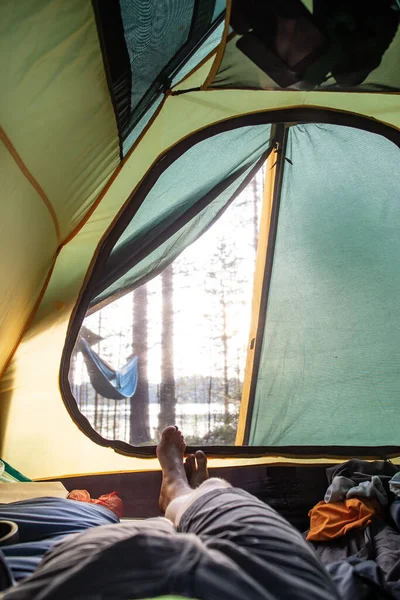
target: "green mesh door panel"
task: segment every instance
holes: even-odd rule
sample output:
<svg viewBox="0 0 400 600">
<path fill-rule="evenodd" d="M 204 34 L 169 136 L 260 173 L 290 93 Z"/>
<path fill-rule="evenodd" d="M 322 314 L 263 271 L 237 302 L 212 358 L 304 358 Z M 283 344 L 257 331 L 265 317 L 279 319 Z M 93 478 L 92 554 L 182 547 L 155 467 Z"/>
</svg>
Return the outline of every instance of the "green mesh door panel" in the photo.
<svg viewBox="0 0 400 600">
<path fill-rule="evenodd" d="M 188 221 L 191 225 L 190 237 L 192 241 L 206 229 L 218 212 L 229 200 L 270 147 L 270 125 L 258 125 L 242 127 L 214 135 L 195 144 L 175 161 L 161 175 L 116 243 L 106 263 L 102 277 L 97 285 L 96 295 L 92 303 L 95 304 L 119 290 L 131 288 L 142 276 L 145 271 L 149 274 L 159 259 L 152 251 L 144 252 L 150 245 L 159 240 L 158 248 L 163 243 L 161 239 L 165 237 L 167 242 L 174 235 L 168 231 L 183 217 L 203 202 L 206 204 L 200 215 L 196 211 Z M 187 242 L 185 236 L 180 235 L 183 226 L 179 226 L 173 245 L 165 253 L 166 245 L 161 251 L 165 263 L 184 249 Z M 148 254 L 143 261 L 140 257 L 140 269 L 133 268 L 139 263 L 139 253 Z"/>
<path fill-rule="evenodd" d="M 400 153 L 398 147 L 383 137 L 351 128 L 329 125 L 308 124 L 290 127 L 286 155 L 294 164 L 285 163 L 276 244 L 262 349 L 253 409 L 249 443 L 253 445 L 283 446 L 287 445 L 316 446 L 344 445 L 371 446 L 399 444 L 400 342 Z"/>
</svg>

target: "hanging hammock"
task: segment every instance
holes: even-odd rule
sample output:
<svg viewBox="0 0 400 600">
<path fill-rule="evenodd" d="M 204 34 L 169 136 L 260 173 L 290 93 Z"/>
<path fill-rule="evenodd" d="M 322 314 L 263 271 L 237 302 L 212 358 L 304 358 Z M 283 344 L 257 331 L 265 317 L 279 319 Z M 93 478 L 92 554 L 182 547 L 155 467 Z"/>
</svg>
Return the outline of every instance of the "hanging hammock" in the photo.
<svg viewBox="0 0 400 600">
<path fill-rule="evenodd" d="M 131 357 L 128 361 L 121 369 L 117 370 L 112 369 L 89 345 L 85 339 L 81 338 L 79 345 L 79 349 L 82 353 L 91 383 L 96 392 L 105 398 L 109 399 L 120 400 L 132 397 L 135 393 L 138 379 L 138 356 Z"/>
</svg>

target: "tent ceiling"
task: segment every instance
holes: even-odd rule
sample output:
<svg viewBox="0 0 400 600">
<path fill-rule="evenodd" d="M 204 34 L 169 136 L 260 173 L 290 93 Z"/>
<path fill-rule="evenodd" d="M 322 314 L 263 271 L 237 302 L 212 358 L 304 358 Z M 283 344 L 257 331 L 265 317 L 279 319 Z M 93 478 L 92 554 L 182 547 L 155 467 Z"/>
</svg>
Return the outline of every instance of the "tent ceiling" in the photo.
<svg viewBox="0 0 400 600">
<path fill-rule="evenodd" d="M 6 265 L 8 286 L 3 285 L 0 292 L 1 326 L 0 373 L 24 328 L 55 258 L 57 249 L 81 222 L 118 163 L 118 142 L 114 116 L 103 69 L 96 26 L 90 1 L 61 3 L 51 0 L 40 0 L 33 5 L 29 2 L 2 2 L 0 10 L 0 67 L 2 86 L 0 106 L 3 146 L 0 170 L 7 177 L 2 179 L 2 194 L 7 200 L 0 205 L 0 222 L 6 230 L 1 239 L 1 256 L 10 258 Z"/>
<path fill-rule="evenodd" d="M 107 0 L 96 0 L 93 4 L 103 50 L 105 67 L 115 110 L 121 142 L 124 147 L 123 155 L 126 149 L 125 141 L 140 120 L 170 85 L 170 81 L 179 75 L 180 68 L 185 61 L 210 35 L 218 22 L 224 19 L 225 3 L 220 0 L 204 0 L 197 2 L 190 0 L 176 0 L 172 3 L 150 2 L 146 0 L 111 2 Z"/>
<path fill-rule="evenodd" d="M 261 89 L 270 90 L 281 89 L 274 80 L 270 77 L 241 51 L 237 46 L 241 36 L 236 36 L 228 42 L 220 67 L 211 84 L 212 88 Z M 398 64 L 400 49 L 400 27 L 397 32 L 384 52 L 378 67 L 372 70 L 362 83 L 357 85 L 339 86 L 332 76 L 326 78 L 316 89 L 320 90 L 329 89 L 334 92 L 347 91 L 358 91 L 362 92 L 375 91 L 400 92 L 400 72 Z M 393 25 L 395 26 L 396 13 L 393 11 Z M 375 5 L 379 11 L 379 4 Z M 373 19 L 372 14 L 368 17 Z M 295 85 L 291 88 L 296 89 Z"/>
<path fill-rule="evenodd" d="M 90 1 L 60 3 L 53 0 L 40 0 L 34 4 L 27 2 L 6 2 L 1 5 L 0 66 L 2 77 L 2 91 L 0 99 L 1 123 L 8 137 L 27 168 L 39 183 L 54 209 L 60 231 L 59 242 L 63 241 L 80 222 L 118 163 L 118 146 L 116 126 L 103 68 L 94 16 Z M 54 25 L 62 22 L 62 27 Z"/>
<path fill-rule="evenodd" d="M 23 327 L 38 297 L 39 292 L 44 283 L 57 246 L 57 241 L 52 218 L 40 195 L 23 174 L 6 146 L 0 141 L 0 164 L 1 192 L 7 200 L 1 205 L 0 228 L 0 237 L 2 248 L 0 266 L 0 279 L 1 283 L 0 294 L 0 372 L 17 342 Z M 26 259 L 27 255 L 35 258 L 30 264 Z"/>
<path fill-rule="evenodd" d="M 291 107 L 319 107 L 361 114 L 400 129 L 399 101 L 397 94 L 283 91 L 213 90 L 168 96 L 145 135 L 119 168 L 119 143 L 114 113 L 107 85 L 92 5 L 89 0 L 61 3 L 56 0 L 20 1 L 7 0 L 0 5 L 0 66 L 2 81 L 0 100 L 1 124 L 19 162 L 7 148 L 1 151 L 2 194 L 4 199 L 0 206 L 0 255 L 11 260 L 5 266 L 4 277 L 10 287 L 2 286 L 0 298 L 0 371 L 24 329 L 57 253 L 54 269 L 36 315 L 1 382 L 2 454 L 28 475 L 49 477 L 62 473 L 147 468 L 148 463 L 132 460 L 95 445 L 73 424 L 63 405 L 58 388 L 58 372 L 69 321 L 86 277 L 104 235 L 147 171 L 165 151 L 186 136 L 213 123 L 239 115 Z M 214 61 L 212 57 L 173 90 L 180 91 L 201 87 Z M 36 181 L 53 210 L 55 218 L 31 181 Z M 93 203 L 101 192 L 101 201 L 92 214 Z M 15 205 L 10 216 L 10 197 Z M 113 173 L 114 178 L 110 186 L 105 186 Z M 50 420 L 58 426 L 47 427 Z"/>
</svg>

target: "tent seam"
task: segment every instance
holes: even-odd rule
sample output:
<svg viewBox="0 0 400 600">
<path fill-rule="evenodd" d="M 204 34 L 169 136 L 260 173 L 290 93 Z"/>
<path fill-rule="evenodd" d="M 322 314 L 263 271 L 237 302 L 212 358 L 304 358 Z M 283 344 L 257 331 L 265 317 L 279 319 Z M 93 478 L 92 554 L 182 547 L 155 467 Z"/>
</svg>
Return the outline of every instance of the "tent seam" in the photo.
<svg viewBox="0 0 400 600">
<path fill-rule="evenodd" d="M 36 191 L 41 198 L 47 209 L 52 219 L 54 226 L 58 245 L 60 242 L 60 229 L 58 219 L 55 210 L 40 184 L 39 183 L 29 170 L 4 130 L 3 127 L 0 127 L 0 137 L 6 148 L 25 177 Z"/>
<path fill-rule="evenodd" d="M 235 191 L 222 209 L 220 209 L 210 222 L 206 229 L 203 233 L 213 226 L 215 222 L 231 204 L 237 196 L 248 184 L 254 176 L 256 171 L 260 168 L 260 162 L 266 161 L 273 148 L 269 146 L 252 168 L 250 172 Z M 167 234 L 171 231 L 171 226 L 156 239 L 161 240 L 156 246 L 154 240 L 151 246 L 147 248 L 145 255 L 133 262 L 129 268 L 130 269 L 139 264 L 142 260 L 148 256 L 156 249 L 160 248 L 171 236 Z M 187 225 L 199 214 L 203 211 L 205 207 L 203 207 L 194 212 L 191 210 L 184 213 L 175 223 L 179 228 L 177 232 L 183 227 Z M 111 297 L 107 297 L 98 304 L 89 307 L 87 313 L 93 314 L 108 304 Z M 148 274 L 134 283 L 131 290 L 128 286 L 126 293 L 146 283 Z M 159 272 L 157 268 L 151 272 L 152 279 Z M 210 197 L 210 191 L 202 199 Z M 213 200 L 208 201 L 206 206 L 209 206 Z M 240 176 L 236 175 L 235 181 Z M 97 311 L 91 311 L 91 308 Z M 244 170 L 249 170 L 248 167 Z M 188 217 L 188 212 L 191 215 Z"/>
<path fill-rule="evenodd" d="M 66 245 L 77 235 L 87 222 L 101 202 L 110 187 L 144 136 L 148 131 L 161 111 L 167 99 L 176 95 L 173 90 L 168 90 L 159 106 L 140 135 L 124 158 L 116 168 L 108 181 L 93 204 L 83 218 L 65 240 L 60 244 L 60 248 Z M 301 108 L 322 109 L 324 108 L 318 105 L 305 105 L 304 103 L 288 107 L 286 105 L 283 109 Z M 375 118 L 368 115 L 363 115 L 365 119 L 381 123 L 396 130 L 400 129 L 393 125 Z M 249 113 L 241 113 L 235 117 L 231 117 L 227 120 L 241 116 L 245 116 L 261 112 L 274 112 L 276 108 L 253 111 Z M 329 108 L 328 110 L 332 112 L 343 113 L 358 116 L 359 114 L 351 111 Z M 153 167 L 156 161 L 177 144 L 173 143 L 160 153 L 152 164 Z M 221 119 L 212 124 L 215 125 L 227 119 Z M 210 126 L 197 128 L 194 133 Z M 219 91 L 219 89 L 208 88 L 207 91 Z M 190 136 L 191 134 L 183 136 L 180 141 Z M 121 211 L 129 200 L 129 199 L 121 206 Z M 136 189 L 140 183 L 140 181 L 135 188 Z M 245 90 L 236 90 L 240 92 Z M 111 228 L 108 226 L 107 231 Z M 264 92 L 266 90 L 259 90 Z M 201 91 L 200 89 L 195 91 Z M 149 168 L 146 173 L 150 170 Z"/>
<path fill-rule="evenodd" d="M 178 87 L 193 75 L 205 65 L 218 51 L 219 45 L 217 45 L 214 49 L 209 52 L 197 65 L 178 82 L 172 86 L 171 91 L 171 95 L 178 95 L 178 92 L 184 93 L 187 90 L 180 90 L 174 91 L 176 87 Z M 227 43 L 237 35 L 233 32 L 228 35 L 226 42 Z M 200 92 L 202 88 L 193 88 Z"/>
<path fill-rule="evenodd" d="M 212 65 L 209 73 L 205 81 L 201 87 L 201 91 L 205 91 L 207 90 L 218 71 L 223 59 L 228 38 L 231 12 L 232 8 L 232 0 L 227 0 L 226 6 L 225 23 L 221 41 L 218 45 L 215 58 Z"/>
<path fill-rule="evenodd" d="M 53 259 L 48 272 L 46 278 L 35 303 L 16 342 L 13 347 L 3 367 L 0 371 L 0 380 L 1 380 L 6 371 L 18 348 L 25 334 L 29 328 L 35 316 L 37 311 L 46 291 L 52 276 L 56 261 L 60 251 L 62 247 L 59 247 L 56 252 Z"/>
<path fill-rule="evenodd" d="M 129 151 L 124 158 L 118 165 L 107 182 L 97 198 L 83 218 L 74 229 L 62 243 L 61 247 L 66 245 L 77 235 L 87 222 L 101 202 L 125 164 L 137 147 L 140 142 L 148 131 L 160 112 L 170 94 L 168 90 L 157 109 Z"/>
<path fill-rule="evenodd" d="M 60 249 L 61 248 L 67 245 L 79 232 L 84 226 L 90 218 L 113 183 L 120 172 L 123 164 L 124 163 L 120 162 L 115 169 L 102 189 L 98 196 L 89 209 L 83 218 L 76 226 L 60 245 Z"/>
<path fill-rule="evenodd" d="M 258 231 L 258 239 L 256 255 L 255 270 L 253 279 L 251 320 L 246 352 L 246 358 L 242 391 L 239 413 L 235 444 L 239 446 L 243 445 L 245 430 L 250 399 L 252 373 L 254 368 L 255 348 L 259 322 L 261 315 L 261 301 L 264 279 L 269 236 L 271 225 L 271 221 L 274 189 L 276 180 L 276 154 L 271 152 L 265 163 L 265 169 L 263 179 L 264 187 L 261 214 Z M 271 143 L 275 143 L 276 150 L 276 131 L 277 125 L 271 126 Z M 263 259 L 259 258 L 263 255 Z"/>
<path fill-rule="evenodd" d="M 285 93 L 296 93 L 300 91 L 297 89 L 271 88 L 264 88 L 242 87 L 244 88 L 225 86 L 220 86 L 216 87 L 207 87 L 207 89 L 201 88 L 197 91 L 212 91 L 216 92 L 221 91 L 228 91 L 245 92 L 249 91 L 254 92 L 263 92 L 272 93 L 276 92 L 281 93 L 285 90 Z M 392 91 L 372 90 L 362 91 L 355 89 L 356 90 L 345 89 L 338 91 L 334 91 L 327 88 L 321 88 L 317 90 L 312 90 L 313 93 L 347 94 L 370 95 L 384 95 L 382 96 L 392 95 L 396 96 L 400 95 L 400 91 Z M 303 90 L 307 94 L 311 92 L 308 90 Z M 227 40 L 230 41 L 234 36 Z M 357 115 L 362 113 L 353 113 Z M 336 110 L 330 108 L 328 110 Z"/>
</svg>

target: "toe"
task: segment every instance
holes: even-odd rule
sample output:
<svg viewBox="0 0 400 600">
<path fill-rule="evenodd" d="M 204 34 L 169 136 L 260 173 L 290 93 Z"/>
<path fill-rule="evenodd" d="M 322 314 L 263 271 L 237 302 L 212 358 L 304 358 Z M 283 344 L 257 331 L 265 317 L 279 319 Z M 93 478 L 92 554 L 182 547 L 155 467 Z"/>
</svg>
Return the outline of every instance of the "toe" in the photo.
<svg viewBox="0 0 400 600">
<path fill-rule="evenodd" d="M 188 479 L 192 476 L 196 468 L 195 457 L 193 453 L 186 458 L 184 465 L 186 474 Z"/>
<path fill-rule="evenodd" d="M 163 430 L 161 437 L 162 440 L 170 440 L 171 436 L 175 434 L 176 433 L 176 429 L 175 426 L 169 426 Z"/>
<path fill-rule="evenodd" d="M 193 468 L 189 458 L 187 458 L 184 463 L 184 467 L 187 479 L 189 480 L 191 477 L 193 473 Z"/>
<path fill-rule="evenodd" d="M 195 456 L 197 463 L 199 469 L 206 469 L 207 465 L 207 458 L 203 451 L 201 450 L 197 450 Z"/>
<path fill-rule="evenodd" d="M 179 429 L 175 432 L 175 436 L 174 436 L 177 443 L 181 446 L 183 445 L 186 446 L 186 443 L 184 439 L 183 435 Z"/>
</svg>

